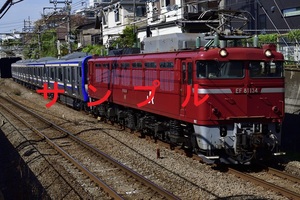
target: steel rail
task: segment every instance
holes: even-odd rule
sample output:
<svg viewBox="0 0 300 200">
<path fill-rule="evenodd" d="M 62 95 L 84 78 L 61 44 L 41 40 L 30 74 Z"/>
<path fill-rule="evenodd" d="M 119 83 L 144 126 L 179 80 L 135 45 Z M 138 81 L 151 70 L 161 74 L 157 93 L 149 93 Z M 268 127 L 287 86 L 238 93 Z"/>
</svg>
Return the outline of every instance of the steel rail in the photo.
<svg viewBox="0 0 300 200">
<path fill-rule="evenodd" d="M 39 115 L 30 110 L 23 106 L 4 97 L 1 97 L 18 107 L 25 110 L 26 111 L 50 125 L 57 130 L 67 134 L 69 136 L 75 141 L 77 142 L 97 155 L 101 156 L 103 158 L 114 165 L 133 177 L 137 180 L 149 187 L 154 191 L 163 196 L 167 199 L 177 200 L 181 199 L 153 182 L 147 179 L 141 175 L 134 171 L 129 168 L 118 161 L 114 159 L 108 155 L 102 152 L 88 143 L 75 136 L 71 133 Z M 33 131 L 43 135 L 41 137 L 45 138 L 48 142 L 49 139 L 50 144 L 55 148 L 58 148 L 58 151 L 67 156 L 67 159 L 72 159 L 72 157 L 62 149 L 59 146 L 55 147 L 52 145 L 56 145 L 55 146 L 57 145 L 53 142 L 47 137 L 34 128 L 32 128 Z M 88 176 L 93 180 L 99 180 L 99 179 L 92 174 L 93 173 L 89 171 L 83 166 L 81 165 L 77 167 L 83 170 L 87 170 Z M 105 184 L 104 185 L 103 187 L 106 187 L 109 191 L 111 188 L 104 183 L 103 183 L 100 179 L 99 185 Z M 27 124 L 26 120 L 21 120 L 23 121 Z M 118 197 L 114 197 L 114 198 L 119 199 Z M 114 195 L 118 194 L 115 192 L 117 194 L 112 194 Z M 74 160 L 78 163 L 75 159 Z"/>
<path fill-rule="evenodd" d="M 19 115 L 8 108 L 0 104 L 0 106 L 10 113 L 24 124 L 29 127 L 32 131 L 38 134 L 41 138 L 45 139 L 48 144 L 49 144 L 62 155 L 79 169 L 93 181 L 97 184 L 111 197 L 116 200 L 122 200 L 125 199 L 121 196 L 115 191 L 100 179 L 93 174 L 92 172 L 87 169 L 82 165 L 75 159 L 72 157 L 66 152 L 45 135 L 39 131 L 31 125 L 24 119 L 19 116 Z M 25 108 L 26 112 L 28 109 L 19 105 L 18 105 L 14 102 L 12 103 L 16 105 L 20 108 Z M 46 119 L 42 118 L 44 122 L 48 121 Z M 35 113 L 35 117 L 38 117 L 37 113 L 36 115 Z M 51 122 L 48 123 L 52 124 Z M 32 113 L 31 110 L 30 113 Z"/>
<path fill-rule="evenodd" d="M 229 172 L 235 175 L 236 176 L 246 180 L 250 181 L 263 187 L 267 189 L 271 189 L 272 190 L 278 192 L 283 195 L 289 198 L 294 199 L 300 199 L 300 194 L 289 190 L 273 184 L 263 180 L 250 175 L 244 173 L 239 171 L 232 168 L 228 168 L 228 172 Z"/>
<path fill-rule="evenodd" d="M 283 178 L 291 181 L 296 183 L 300 183 L 300 178 L 291 174 L 284 172 L 281 171 L 273 168 L 269 168 L 269 166 L 266 170 L 267 172 L 277 176 L 281 178 Z"/>
</svg>

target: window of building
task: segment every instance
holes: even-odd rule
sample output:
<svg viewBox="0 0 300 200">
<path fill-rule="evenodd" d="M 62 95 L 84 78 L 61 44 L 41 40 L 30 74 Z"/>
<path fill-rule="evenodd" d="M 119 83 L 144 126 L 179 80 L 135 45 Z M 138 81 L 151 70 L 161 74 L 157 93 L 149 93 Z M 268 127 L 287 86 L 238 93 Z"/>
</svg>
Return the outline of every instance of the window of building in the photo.
<svg viewBox="0 0 300 200">
<path fill-rule="evenodd" d="M 119 8 L 117 8 L 114 10 L 115 18 L 115 22 L 119 22 L 120 18 L 119 20 Z"/>
<path fill-rule="evenodd" d="M 300 7 L 296 7 L 296 8 L 283 9 L 282 12 L 284 17 L 286 17 L 299 16 L 300 14 Z"/>
<path fill-rule="evenodd" d="M 261 14 L 263 15 L 259 15 L 258 24 L 258 28 L 261 29 L 266 29 L 267 28 L 266 19 L 267 19 L 265 14 Z"/>
</svg>

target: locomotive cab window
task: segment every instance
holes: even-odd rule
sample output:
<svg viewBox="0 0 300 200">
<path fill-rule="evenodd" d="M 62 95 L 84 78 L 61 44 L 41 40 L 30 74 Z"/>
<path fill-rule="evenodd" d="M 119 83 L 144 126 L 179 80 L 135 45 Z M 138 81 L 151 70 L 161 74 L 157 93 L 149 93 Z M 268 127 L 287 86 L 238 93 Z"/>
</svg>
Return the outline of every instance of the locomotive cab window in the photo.
<svg viewBox="0 0 300 200">
<path fill-rule="evenodd" d="M 273 78 L 279 78 L 283 77 L 283 63 L 281 62 L 273 62 L 255 61 L 251 61 L 249 64 L 249 74 L 251 78 Z"/>
<path fill-rule="evenodd" d="M 226 62 L 208 61 L 197 61 L 196 64 L 196 72 L 197 78 L 210 78 L 208 79 L 220 78 L 224 79 L 229 78 L 227 79 L 243 78 L 245 73 L 244 72 L 244 63 L 241 61 L 230 61 Z"/>
</svg>

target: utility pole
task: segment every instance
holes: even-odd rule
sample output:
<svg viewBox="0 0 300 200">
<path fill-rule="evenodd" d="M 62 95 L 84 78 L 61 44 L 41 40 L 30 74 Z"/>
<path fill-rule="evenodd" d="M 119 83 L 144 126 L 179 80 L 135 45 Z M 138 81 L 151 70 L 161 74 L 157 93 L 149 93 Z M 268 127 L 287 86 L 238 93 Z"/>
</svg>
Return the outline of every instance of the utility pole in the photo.
<svg viewBox="0 0 300 200">
<path fill-rule="evenodd" d="M 225 4 L 226 4 L 225 0 L 221 0 L 219 3 L 219 10 L 223 10 L 222 13 L 224 13 L 225 8 Z M 224 24 L 226 19 L 225 19 L 223 14 L 221 14 L 220 19 L 220 25 L 223 25 L 220 27 L 223 32 L 224 30 Z"/>
<path fill-rule="evenodd" d="M 67 15 L 67 33 L 68 31 L 67 35 L 68 33 L 67 37 L 68 47 L 68 52 L 69 54 L 72 53 L 72 49 L 71 38 L 71 17 L 70 19 L 71 5 L 68 3 L 66 3 Z"/>
<path fill-rule="evenodd" d="M 61 4 L 61 3 L 65 4 L 65 11 L 67 11 L 67 36 L 68 52 L 69 54 L 72 53 L 71 35 L 71 6 L 72 0 L 49 0 L 50 3 L 53 3 L 55 8 L 56 8 L 57 4 Z"/>
<path fill-rule="evenodd" d="M 31 22 L 30 17 L 28 17 L 28 20 L 24 20 L 24 25 L 23 32 L 29 32 L 33 30 L 32 21 Z"/>
</svg>

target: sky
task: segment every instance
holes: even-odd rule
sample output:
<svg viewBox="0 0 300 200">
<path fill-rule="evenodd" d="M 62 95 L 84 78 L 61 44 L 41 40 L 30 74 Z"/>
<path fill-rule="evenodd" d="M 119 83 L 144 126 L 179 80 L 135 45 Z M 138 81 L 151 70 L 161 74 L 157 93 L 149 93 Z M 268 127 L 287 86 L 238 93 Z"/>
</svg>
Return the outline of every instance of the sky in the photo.
<svg viewBox="0 0 300 200">
<path fill-rule="evenodd" d="M 2 18 L 0 20 L 0 34 L 5 33 L 21 32 L 24 27 L 24 20 L 33 22 L 32 23 L 32 24 L 37 20 L 42 18 L 43 10 L 46 13 L 48 13 L 55 10 L 53 9 L 48 9 L 50 6 L 50 8 L 54 8 L 54 4 L 49 2 L 51 1 L 49 0 L 24 0 L 12 5 Z M 72 3 L 72 10 L 84 8 L 88 3 L 88 0 L 70 0 Z M 0 10 L 4 4 L 5 4 L 6 0 L 0 0 Z M 66 5 L 64 4 L 57 4 L 57 7 L 63 7 Z M 65 1 L 63 0 L 58 0 L 61 1 Z M 46 9 L 44 10 L 44 8 L 48 8 Z M 17 2 L 17 0 L 14 1 Z"/>
</svg>

